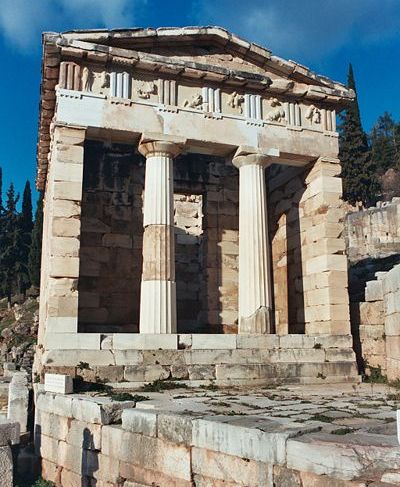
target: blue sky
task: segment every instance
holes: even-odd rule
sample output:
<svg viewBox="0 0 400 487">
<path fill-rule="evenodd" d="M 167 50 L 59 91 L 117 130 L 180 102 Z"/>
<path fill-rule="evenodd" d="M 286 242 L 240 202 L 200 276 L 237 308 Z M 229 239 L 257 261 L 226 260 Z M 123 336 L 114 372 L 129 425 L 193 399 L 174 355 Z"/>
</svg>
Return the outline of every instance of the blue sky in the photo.
<svg viewBox="0 0 400 487">
<path fill-rule="evenodd" d="M 269 48 L 277 55 L 297 61 L 310 67 L 317 72 L 343 82 L 346 78 L 348 63 L 352 62 L 355 70 L 360 105 L 365 129 L 369 130 L 378 116 L 385 111 L 391 112 L 396 120 L 400 121 L 400 0 L 232 0 L 30 0 L 0 0 L 0 57 L 1 61 L 0 90 L 2 96 L 0 110 L 0 164 L 3 168 L 5 187 L 12 179 L 21 193 L 26 179 L 34 181 L 38 114 L 41 50 L 41 32 L 86 28 L 146 27 L 200 25 L 220 25 L 245 38 Z"/>
</svg>

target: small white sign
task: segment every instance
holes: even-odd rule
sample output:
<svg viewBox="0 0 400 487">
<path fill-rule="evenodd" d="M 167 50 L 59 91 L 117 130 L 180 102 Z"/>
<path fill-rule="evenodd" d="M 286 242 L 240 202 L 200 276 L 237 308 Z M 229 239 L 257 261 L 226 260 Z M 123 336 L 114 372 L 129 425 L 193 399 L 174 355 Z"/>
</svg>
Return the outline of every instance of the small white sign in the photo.
<svg viewBox="0 0 400 487">
<path fill-rule="evenodd" d="M 63 394 L 69 394 L 73 393 L 73 380 L 71 376 L 59 374 L 51 374 L 45 373 L 45 381 L 44 388 L 46 392 L 51 392 Z"/>
</svg>

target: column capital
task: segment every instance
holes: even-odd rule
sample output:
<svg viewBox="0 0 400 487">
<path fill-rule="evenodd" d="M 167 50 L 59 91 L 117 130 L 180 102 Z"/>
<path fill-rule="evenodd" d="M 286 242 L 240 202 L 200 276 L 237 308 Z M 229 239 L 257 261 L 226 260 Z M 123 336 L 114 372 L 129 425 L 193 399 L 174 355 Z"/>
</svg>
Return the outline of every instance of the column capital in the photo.
<svg viewBox="0 0 400 487">
<path fill-rule="evenodd" d="M 273 148 L 262 150 L 257 148 L 246 146 L 239 146 L 235 153 L 233 157 L 232 162 L 235 167 L 239 168 L 246 165 L 259 165 L 264 168 L 269 166 L 279 159 L 280 153 L 279 149 Z"/>
<path fill-rule="evenodd" d="M 140 140 L 138 148 L 139 152 L 146 157 L 157 155 L 166 155 L 173 158 L 180 154 L 183 150 L 186 142 L 186 139 L 182 137 L 178 137 L 161 134 L 149 133 L 143 133 Z"/>
</svg>

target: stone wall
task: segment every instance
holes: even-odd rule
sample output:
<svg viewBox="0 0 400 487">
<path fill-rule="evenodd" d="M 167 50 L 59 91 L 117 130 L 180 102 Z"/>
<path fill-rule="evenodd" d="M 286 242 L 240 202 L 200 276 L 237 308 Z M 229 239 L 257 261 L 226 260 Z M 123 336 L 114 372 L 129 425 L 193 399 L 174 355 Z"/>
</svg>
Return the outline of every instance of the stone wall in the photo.
<svg viewBox="0 0 400 487">
<path fill-rule="evenodd" d="M 301 419 L 308 414 L 296 414 L 293 410 L 283 417 L 266 413 L 266 406 L 276 401 L 267 397 L 237 396 L 238 402 L 255 400 L 259 411 L 252 414 L 222 414 L 201 401 L 188 399 L 174 402 L 151 400 L 150 404 L 130 402 L 112 402 L 110 398 L 76 395 L 66 396 L 39 392 L 37 400 L 35 436 L 36 453 L 41 457 L 42 473 L 44 479 L 54 482 L 57 487 L 92 485 L 104 487 L 289 487 L 366 487 L 370 485 L 388 486 L 399 479 L 399 457 L 397 440 L 388 425 L 379 425 L 379 420 L 375 420 L 371 433 L 367 427 L 347 435 L 331 433 L 345 430 L 338 423 L 330 424 L 319 422 L 317 413 L 308 421 Z M 286 401 L 284 407 L 302 407 L 311 401 Z M 344 404 L 345 399 L 342 394 L 334 403 L 339 407 Z M 221 404 L 225 396 L 214 396 L 214 405 Z M 329 411 L 333 422 L 335 411 Z M 314 406 L 312 411 L 316 413 L 320 408 Z"/>
<path fill-rule="evenodd" d="M 350 333 L 347 285 L 347 262 L 344 241 L 342 237 L 344 213 L 341 200 L 342 188 L 340 175 L 340 165 L 338 159 L 321 159 L 306 168 L 297 168 L 280 166 L 272 169 L 267 177 L 269 182 L 270 229 L 271 233 L 276 325 L 276 333 L 339 334 Z"/>
<path fill-rule="evenodd" d="M 129 145 L 86 141 L 85 148 L 82 207 L 79 282 L 79 332 L 129 332 L 138 331 L 142 260 L 143 218 L 142 214 L 144 179 L 144 159 Z M 182 332 L 236 332 L 237 320 L 238 191 L 238 178 L 236 169 L 221 158 L 189 155 L 178 158 L 175 164 L 175 220 L 178 329 Z"/>
<path fill-rule="evenodd" d="M 370 373 L 372 368 L 379 368 L 389 381 L 400 380 L 400 265 L 396 265 L 393 269 L 385 273 L 378 273 L 375 280 L 367 282 L 365 293 L 365 302 L 352 304 L 352 320 L 356 339 L 359 343 L 359 356 L 366 366 L 366 372 Z"/>
<path fill-rule="evenodd" d="M 393 254 L 400 254 L 400 198 L 393 198 L 391 202 L 379 202 L 377 207 L 372 207 L 362 211 L 348 213 L 346 217 L 345 232 L 347 251 L 350 262 L 354 263 L 361 260 L 373 258 L 383 258 Z"/>
<path fill-rule="evenodd" d="M 65 342 L 59 344 L 60 349 L 44 352 L 41 358 L 43 366 L 42 373 L 61 373 L 92 382 L 131 382 L 133 386 L 156 380 L 186 380 L 195 385 L 209 385 L 211 381 L 220 386 L 287 383 L 327 383 L 348 382 L 357 383 L 359 378 L 356 368 L 351 335 L 321 336 L 289 335 L 238 335 L 186 334 L 180 335 L 164 334 L 153 336 L 122 333 L 109 336 L 100 344 L 101 335 L 98 335 L 99 350 L 85 350 L 85 339 L 96 337 L 96 334 L 80 334 L 83 349 L 76 349 L 77 344 L 73 342 L 67 351 Z"/>
</svg>

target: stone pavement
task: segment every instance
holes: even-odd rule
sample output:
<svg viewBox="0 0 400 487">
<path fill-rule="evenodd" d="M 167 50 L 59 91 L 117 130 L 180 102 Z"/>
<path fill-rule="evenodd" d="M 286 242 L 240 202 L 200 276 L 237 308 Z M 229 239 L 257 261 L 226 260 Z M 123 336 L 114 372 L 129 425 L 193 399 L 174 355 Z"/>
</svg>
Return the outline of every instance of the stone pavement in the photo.
<svg viewBox="0 0 400 487">
<path fill-rule="evenodd" d="M 133 393 L 120 401 L 104 392 L 64 395 L 45 392 L 38 388 L 36 408 L 36 451 L 42 458 L 43 477 L 60 485 L 80 485 L 84 480 L 103 487 L 130 486 L 141 487 L 156 485 L 167 487 L 384 487 L 400 484 L 400 448 L 397 440 L 395 416 L 400 398 L 400 391 L 384 385 L 364 384 L 308 385 L 248 388 L 217 389 L 214 384 L 191 389 L 184 387 L 184 382 L 176 381 L 174 389 L 157 392 L 145 392 L 129 389 L 122 391 Z M 167 382 L 160 382 L 156 385 L 172 386 Z"/>
</svg>

